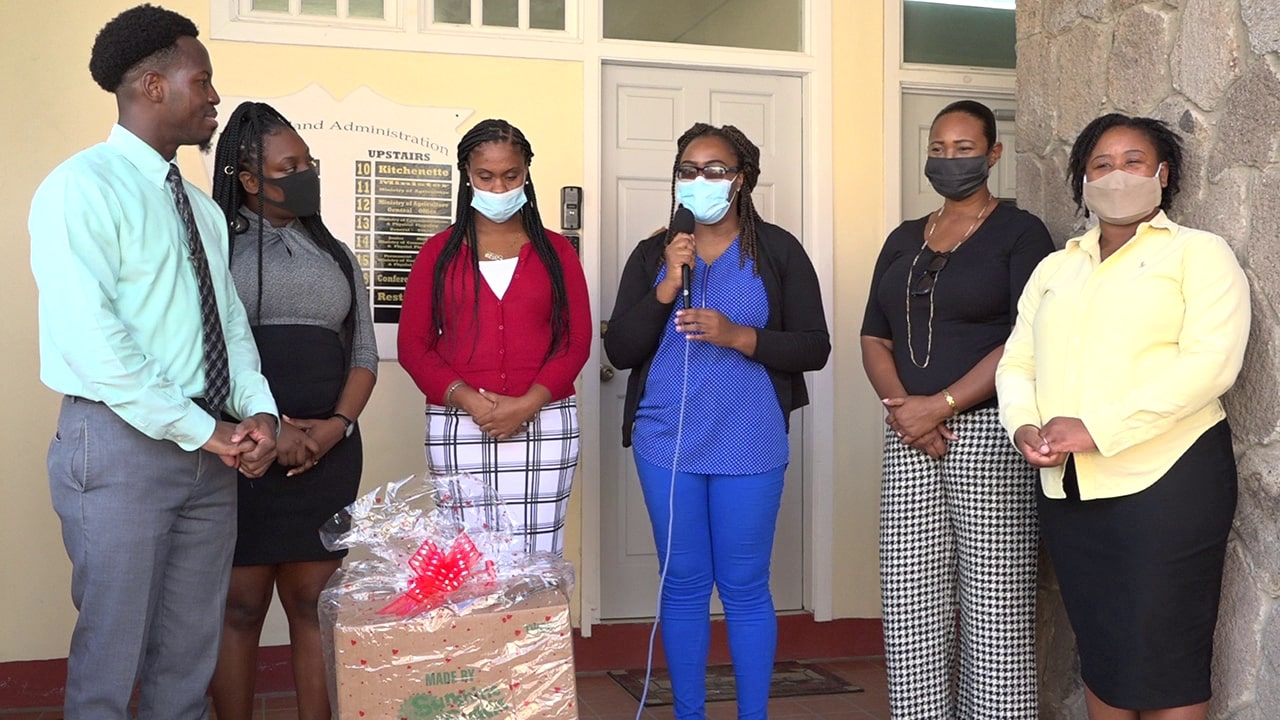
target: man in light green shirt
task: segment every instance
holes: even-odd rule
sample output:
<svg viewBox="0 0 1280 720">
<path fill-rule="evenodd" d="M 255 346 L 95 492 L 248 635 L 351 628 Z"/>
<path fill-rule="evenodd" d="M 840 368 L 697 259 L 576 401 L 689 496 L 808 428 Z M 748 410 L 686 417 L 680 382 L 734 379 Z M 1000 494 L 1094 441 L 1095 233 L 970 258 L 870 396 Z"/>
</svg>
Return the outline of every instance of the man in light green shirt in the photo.
<svg viewBox="0 0 1280 720">
<path fill-rule="evenodd" d="M 80 613 L 70 646 L 65 720 L 126 718 L 135 683 L 142 685 L 138 717 L 172 720 L 207 717 L 205 692 L 215 666 L 236 529 L 236 469 L 255 478 L 274 461 L 277 413 L 244 312 L 227 268 L 227 232 L 219 208 L 203 192 L 179 179 L 172 163 L 179 145 L 208 145 L 217 126 L 210 60 L 190 19 L 146 4 L 126 11 L 105 26 L 95 41 L 89 69 L 97 83 L 117 98 L 118 121 L 106 142 L 78 153 L 54 170 L 35 193 L 30 214 L 31 262 L 39 291 L 41 380 L 65 396 L 48 459 L 52 502 L 62 521 L 64 543 L 73 565 L 72 598 Z M 204 350 L 220 334 L 226 354 Z M 179 202 L 189 205 L 195 228 L 189 228 Z"/>
</svg>

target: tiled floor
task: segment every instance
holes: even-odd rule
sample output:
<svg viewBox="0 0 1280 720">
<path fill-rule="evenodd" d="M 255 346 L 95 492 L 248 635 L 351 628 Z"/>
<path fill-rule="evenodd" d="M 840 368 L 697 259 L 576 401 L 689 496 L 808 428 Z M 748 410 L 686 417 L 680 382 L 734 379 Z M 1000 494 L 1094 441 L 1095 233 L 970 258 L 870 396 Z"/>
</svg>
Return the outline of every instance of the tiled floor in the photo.
<svg viewBox="0 0 1280 720">
<path fill-rule="evenodd" d="M 843 661 L 825 661 L 817 664 L 851 682 L 864 688 L 864 692 L 843 694 L 786 698 L 770 700 L 769 718 L 806 718 L 813 720 L 890 720 L 884 664 L 882 659 L 860 659 Z M 637 701 L 604 673 L 579 674 L 578 687 L 581 720 L 629 720 L 636 717 Z M 261 696 L 261 707 L 253 720 L 296 720 L 295 702 L 292 694 Z M 7 711 L 0 708 L 0 717 L 4 720 L 62 720 L 61 710 L 35 710 Z M 737 717 L 735 703 L 718 701 L 707 706 L 709 720 L 732 720 Z M 649 708 L 642 716 L 642 720 L 668 720 L 674 716 L 669 706 Z"/>
</svg>

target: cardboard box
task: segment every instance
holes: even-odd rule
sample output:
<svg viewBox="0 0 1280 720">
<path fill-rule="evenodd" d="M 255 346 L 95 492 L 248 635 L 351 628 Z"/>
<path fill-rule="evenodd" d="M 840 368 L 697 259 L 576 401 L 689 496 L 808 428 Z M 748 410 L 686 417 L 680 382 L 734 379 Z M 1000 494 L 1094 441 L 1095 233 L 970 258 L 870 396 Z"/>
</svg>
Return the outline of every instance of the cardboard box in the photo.
<svg viewBox="0 0 1280 720">
<path fill-rule="evenodd" d="M 576 720 L 578 714 L 568 601 L 559 589 L 538 590 L 512 606 L 487 608 L 459 615 L 443 607 L 406 620 L 376 613 L 387 601 L 341 598 L 331 632 L 338 720 L 444 720 L 531 719 Z"/>
</svg>

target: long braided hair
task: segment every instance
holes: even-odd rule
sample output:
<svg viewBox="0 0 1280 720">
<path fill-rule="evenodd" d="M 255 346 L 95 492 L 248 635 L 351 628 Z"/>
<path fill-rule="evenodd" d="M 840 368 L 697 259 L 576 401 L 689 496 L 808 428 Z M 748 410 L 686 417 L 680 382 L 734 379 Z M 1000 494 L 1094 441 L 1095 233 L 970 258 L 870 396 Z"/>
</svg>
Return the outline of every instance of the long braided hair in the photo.
<svg viewBox="0 0 1280 720">
<path fill-rule="evenodd" d="M 432 326 L 434 337 L 439 338 L 446 329 L 445 285 L 458 273 L 464 273 L 463 268 L 453 263 L 464 242 L 470 250 L 475 306 L 479 305 L 480 281 L 478 240 L 471 203 L 473 195 L 469 173 L 472 152 L 485 143 L 507 143 L 516 147 L 523 158 L 526 172 L 524 190 L 528 202 L 519 212 L 523 229 L 548 273 L 552 287 L 551 322 L 551 340 L 546 359 L 551 358 L 567 346 L 570 310 L 565 287 L 563 267 L 546 233 L 539 213 L 533 181 L 528 169 L 534 155 L 528 140 L 518 128 L 501 119 L 485 119 L 472 128 L 461 138 L 457 150 L 458 166 L 461 176 L 456 204 L 456 217 L 450 235 L 435 264 L 433 273 Z"/>
<path fill-rule="evenodd" d="M 262 244 L 266 222 L 262 212 L 264 182 L 265 138 L 286 129 L 293 130 L 291 123 L 273 107 L 264 103 L 244 102 L 232 113 L 217 143 L 212 196 L 221 208 L 228 226 L 232 254 L 239 235 L 247 230 L 247 224 L 239 215 L 247 197 L 239 178 L 240 171 L 249 171 L 257 179 L 259 190 L 257 209 L 257 298 L 254 324 L 261 324 L 263 281 Z M 347 280 L 350 291 L 351 303 L 343 322 L 343 341 L 349 362 L 358 306 L 354 269 L 348 254 L 317 215 L 297 219 L 312 240 L 336 261 Z"/>
<path fill-rule="evenodd" d="M 748 258 L 755 264 L 754 273 L 758 275 L 757 251 L 758 239 L 757 223 L 764 222 L 755 207 L 751 193 L 760 177 L 760 150 L 734 125 L 719 127 L 704 123 L 696 123 L 678 138 L 677 149 L 672 169 L 671 210 L 665 240 L 669 244 L 675 235 L 672 225 L 678 204 L 676 198 L 676 172 L 681 164 L 681 159 L 690 144 L 696 139 L 709 136 L 720 138 L 728 144 L 736 156 L 739 173 L 743 180 L 738 193 L 738 218 L 740 223 L 739 250 L 740 267 L 744 267 Z"/>
</svg>

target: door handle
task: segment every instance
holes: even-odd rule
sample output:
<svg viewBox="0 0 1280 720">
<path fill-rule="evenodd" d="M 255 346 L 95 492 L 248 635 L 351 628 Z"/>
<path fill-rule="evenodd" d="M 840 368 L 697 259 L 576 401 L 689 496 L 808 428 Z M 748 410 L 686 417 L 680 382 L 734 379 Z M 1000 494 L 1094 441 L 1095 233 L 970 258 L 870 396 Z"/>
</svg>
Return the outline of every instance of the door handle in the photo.
<svg viewBox="0 0 1280 720">
<path fill-rule="evenodd" d="M 612 380 L 616 373 L 615 369 L 608 365 L 605 364 L 600 366 L 600 381 L 606 383 Z"/>
</svg>

